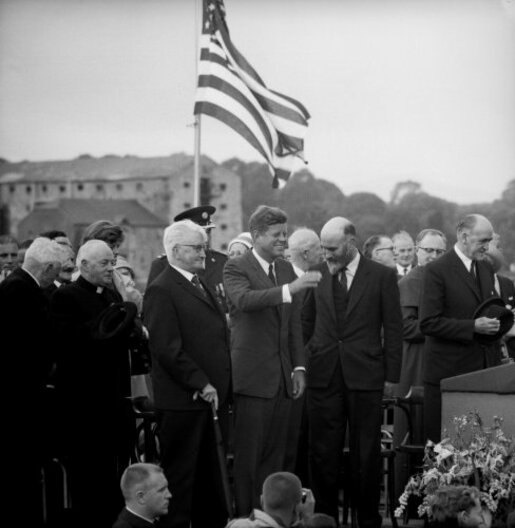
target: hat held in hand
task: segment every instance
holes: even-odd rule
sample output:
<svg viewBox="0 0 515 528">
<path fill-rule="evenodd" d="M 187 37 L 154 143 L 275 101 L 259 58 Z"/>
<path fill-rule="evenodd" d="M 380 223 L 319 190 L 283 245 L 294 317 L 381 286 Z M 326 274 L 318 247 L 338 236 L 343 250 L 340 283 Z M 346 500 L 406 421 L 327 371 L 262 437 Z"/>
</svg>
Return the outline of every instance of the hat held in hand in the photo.
<svg viewBox="0 0 515 528">
<path fill-rule="evenodd" d="M 473 317 L 475 319 L 483 317 L 498 319 L 500 323 L 499 330 L 494 334 L 483 334 L 475 333 L 474 336 L 476 340 L 483 344 L 489 344 L 499 339 L 510 330 L 514 322 L 514 313 L 506 307 L 504 301 L 499 297 L 491 297 L 483 302 L 476 310 Z"/>
<path fill-rule="evenodd" d="M 121 302 L 117 303 L 113 303 L 100 314 L 94 331 L 94 338 L 100 340 L 104 340 L 116 337 L 128 336 L 132 329 L 137 313 L 137 308 L 135 304 L 131 302 Z"/>
</svg>

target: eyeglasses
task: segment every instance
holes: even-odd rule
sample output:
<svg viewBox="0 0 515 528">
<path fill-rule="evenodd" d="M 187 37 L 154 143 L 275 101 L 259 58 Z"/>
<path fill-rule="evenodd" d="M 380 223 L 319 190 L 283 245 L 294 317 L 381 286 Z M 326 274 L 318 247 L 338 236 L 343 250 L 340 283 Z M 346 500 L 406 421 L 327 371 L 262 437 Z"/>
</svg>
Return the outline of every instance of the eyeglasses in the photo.
<svg viewBox="0 0 515 528">
<path fill-rule="evenodd" d="M 443 255 L 441 254 L 445 253 L 445 250 L 441 249 L 431 248 L 425 248 L 420 246 L 417 248 L 421 249 L 428 254 L 435 254 L 438 256 Z"/>
<path fill-rule="evenodd" d="M 203 244 L 196 245 L 188 244 L 176 244 L 176 246 L 180 246 L 194 248 L 192 249 L 198 253 L 200 253 L 203 251 L 207 251 L 208 247 L 207 245 Z"/>
</svg>

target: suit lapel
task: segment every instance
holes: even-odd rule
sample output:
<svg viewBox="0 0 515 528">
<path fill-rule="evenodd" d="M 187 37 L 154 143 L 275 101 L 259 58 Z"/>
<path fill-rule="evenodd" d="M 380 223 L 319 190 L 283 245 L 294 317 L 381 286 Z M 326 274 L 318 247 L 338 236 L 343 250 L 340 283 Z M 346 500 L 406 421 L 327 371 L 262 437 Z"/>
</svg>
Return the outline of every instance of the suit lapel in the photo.
<svg viewBox="0 0 515 528">
<path fill-rule="evenodd" d="M 259 282 L 263 289 L 268 289 L 274 286 L 273 285 L 270 279 L 261 266 L 253 254 L 252 251 L 248 251 L 246 255 L 248 255 L 248 260 L 250 265 L 254 271 L 254 276 L 258 282 Z M 277 281 L 278 279 L 277 275 L 276 277 Z"/>
<path fill-rule="evenodd" d="M 353 279 L 349 292 L 349 298 L 346 315 L 348 316 L 357 304 L 360 299 L 364 293 L 367 287 L 368 282 L 367 280 L 367 276 L 369 273 L 369 269 L 365 257 L 361 255 L 356 273 Z"/>
<path fill-rule="evenodd" d="M 180 273 L 172 267 L 170 266 L 173 276 L 175 280 L 184 290 L 212 308 L 216 309 L 213 304 L 211 300 L 211 294 L 203 281 L 202 280 L 202 284 L 207 293 L 208 297 L 204 296 L 197 288 Z"/>
<path fill-rule="evenodd" d="M 451 249 L 451 255 L 453 258 L 453 267 L 455 271 L 456 275 L 458 275 L 461 281 L 465 283 L 480 302 L 481 300 L 481 293 L 477 285 L 472 276 L 468 271 L 463 263 L 456 253 L 454 249 Z M 480 279 L 481 282 L 481 276 Z"/>
<path fill-rule="evenodd" d="M 479 282 L 481 289 L 482 300 L 485 300 L 493 296 L 498 296 L 495 290 L 495 286 L 493 276 L 493 272 L 491 272 L 484 262 L 479 261 L 476 268 L 479 278 Z"/>
</svg>

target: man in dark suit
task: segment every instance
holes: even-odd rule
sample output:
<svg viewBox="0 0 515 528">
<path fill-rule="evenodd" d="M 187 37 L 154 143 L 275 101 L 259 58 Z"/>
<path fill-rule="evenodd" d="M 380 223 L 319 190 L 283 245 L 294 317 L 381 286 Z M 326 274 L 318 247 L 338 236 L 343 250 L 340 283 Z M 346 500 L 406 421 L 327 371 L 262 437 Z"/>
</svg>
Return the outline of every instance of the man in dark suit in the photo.
<svg viewBox="0 0 515 528">
<path fill-rule="evenodd" d="M 161 516 L 168 512 L 169 503 L 172 496 L 168 488 L 168 483 L 161 467 L 153 464 L 143 463 L 136 463 L 127 467 L 122 476 L 120 484 L 122 494 L 125 500 L 125 505 L 112 528 L 151 528 L 155 526 L 154 522 Z"/>
<path fill-rule="evenodd" d="M 441 231 L 429 228 L 421 231 L 416 238 L 416 257 L 417 265 L 405 276 L 399 280 L 400 301 L 403 320 L 403 353 L 400 378 L 396 395 L 402 398 L 407 396 L 412 386 L 423 386 L 423 365 L 425 338 L 420 329 L 419 314 L 423 275 L 426 265 L 442 256 L 446 250 L 446 237 Z M 409 455 L 401 452 L 396 454 L 395 465 L 395 476 L 396 496 L 400 496 L 403 491 L 412 470 Z M 393 441 L 395 447 L 402 443 L 408 431 L 408 420 L 406 414 L 398 407 L 394 407 L 394 422 Z M 410 409 L 411 426 L 413 435 L 411 442 L 418 444 L 423 443 L 423 415 L 421 406 L 417 405 Z"/>
<path fill-rule="evenodd" d="M 505 261 L 501 246 L 500 236 L 495 232 L 492 241 L 490 242 L 486 257 L 492 266 L 494 271 L 494 284 L 496 293 L 506 304 L 506 306 L 513 310 L 515 309 L 515 284 L 511 279 L 499 273 L 505 263 Z M 515 337 L 508 335 L 502 338 L 500 344 L 502 352 L 503 360 L 515 360 Z"/>
<path fill-rule="evenodd" d="M 208 237 L 205 259 L 205 267 L 198 274 L 216 294 L 217 299 L 222 305 L 226 313 L 227 307 L 223 285 L 223 270 L 228 257 L 224 254 L 210 248 L 210 238 L 212 229 L 216 227 L 211 218 L 216 211 L 215 207 L 209 205 L 205 205 L 185 210 L 174 217 L 174 221 L 179 221 L 188 219 L 203 227 Z M 148 286 L 168 265 L 166 254 L 158 256 L 152 263 L 147 282 Z"/>
<path fill-rule="evenodd" d="M 302 313 L 302 321 L 308 353 L 307 374 L 310 447 L 311 486 L 316 499 L 316 510 L 332 516 L 338 521 L 338 485 L 341 457 L 347 424 L 349 429 L 351 502 L 356 509 L 360 527 L 380 527 L 381 518 L 378 512 L 380 493 L 381 464 L 380 451 L 383 394 L 392 396 L 399 378 L 402 349 L 402 322 L 396 273 L 395 269 L 370 260 L 362 256 L 355 247 L 356 232 L 352 222 L 337 216 L 325 224 L 321 232 L 322 247 L 326 262 L 319 267 L 323 277 L 317 289 L 307 293 Z"/>
<path fill-rule="evenodd" d="M 16 472 L 23 480 L 23 494 L 16 488 L 16 496 L 6 498 L 6 503 L 23 512 L 29 526 L 42 526 L 41 495 L 41 466 L 46 453 L 45 416 L 45 387 L 54 360 L 53 353 L 55 349 L 50 323 L 48 301 L 43 291 L 57 276 L 65 257 L 64 251 L 58 244 L 45 238 L 37 238 L 27 251 L 23 265 L 14 269 L 0 285 L 0 319 L 2 326 L 2 342 L 4 373 L 8 376 L 15 376 L 17 387 L 15 395 L 6 400 L 4 422 L 7 428 L 4 438 L 8 459 L 14 463 Z"/>
<path fill-rule="evenodd" d="M 496 334 L 500 325 L 499 320 L 485 317 L 473 318 L 476 308 L 486 299 L 496 295 L 492 268 L 483 260 L 493 236 L 492 224 L 482 215 L 471 214 L 463 218 L 457 225 L 457 242 L 453 248 L 436 261 L 427 265 L 425 270 L 420 311 L 420 328 L 426 339 L 424 370 L 424 419 L 425 437 L 437 442 L 441 440 L 441 400 L 440 383 L 441 379 L 479 370 L 499 363 L 498 352 L 493 347 L 480 344 L 475 338 L 476 334 Z"/>
<path fill-rule="evenodd" d="M 259 503 L 259 495 L 265 478 L 270 474 L 283 469 L 291 399 L 301 397 L 305 386 L 305 363 L 300 322 L 300 299 L 296 294 L 309 287 L 315 287 L 319 279 L 319 272 L 309 272 L 297 278 L 291 264 L 282 259 L 287 241 L 287 215 L 279 209 L 261 205 L 251 216 L 248 227 L 253 239 L 253 249 L 245 254 L 228 261 L 224 273 L 224 283 L 230 308 L 231 328 L 231 345 L 235 415 L 234 448 L 234 473 L 236 510 L 237 516 L 247 516 Z"/>
<path fill-rule="evenodd" d="M 62 423 L 63 450 L 66 456 L 74 526 L 111 526 L 121 508 L 119 493 L 119 477 L 129 461 L 132 445 L 133 427 L 128 399 L 130 395 L 130 373 L 128 349 L 130 326 L 110 337 L 99 335 L 99 319 L 113 303 L 121 302 L 121 296 L 111 288 L 114 262 L 114 254 L 106 242 L 99 240 L 89 240 L 78 251 L 77 259 L 80 275 L 76 281 L 56 289 L 51 299 L 51 313 L 58 332 L 58 354 L 56 364 L 56 388 L 64 419 Z M 91 508 L 91 489 L 96 489 L 95 509 Z M 92 466 L 102 468 L 102 477 L 91 470 Z"/>
<path fill-rule="evenodd" d="M 207 236 L 201 227 L 189 220 L 183 220 L 170 225 L 164 232 L 164 244 L 169 264 L 148 287 L 144 299 L 144 320 L 149 332 L 149 343 L 152 359 L 152 376 L 162 465 L 174 497 L 168 514 L 161 519 L 160 527 L 175 528 L 202 527 L 223 527 L 227 521 L 228 513 L 225 507 L 218 463 L 211 405 L 217 408 L 221 422 L 227 421 L 228 405 L 230 394 L 230 361 L 229 338 L 225 315 L 214 293 L 198 274 L 205 266 Z"/>
</svg>

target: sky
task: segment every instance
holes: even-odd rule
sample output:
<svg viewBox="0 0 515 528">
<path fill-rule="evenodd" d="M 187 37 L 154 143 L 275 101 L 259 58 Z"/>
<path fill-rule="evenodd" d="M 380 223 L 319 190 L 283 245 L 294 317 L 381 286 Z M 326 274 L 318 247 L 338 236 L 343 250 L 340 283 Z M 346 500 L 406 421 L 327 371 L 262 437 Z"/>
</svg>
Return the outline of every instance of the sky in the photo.
<svg viewBox="0 0 515 528">
<path fill-rule="evenodd" d="M 426 192 L 459 203 L 487 202 L 496 199 L 515 176 L 515 0 L 225 0 L 229 30 L 234 43 L 270 88 L 300 100 L 312 115 L 304 148 L 308 168 L 316 176 L 336 183 L 345 194 L 362 191 L 373 192 L 387 201 L 396 182 L 408 180 L 419 181 Z M 196 79 L 197 34 L 200 28 L 200 0 L 0 0 L 0 157 L 13 162 L 70 159 L 86 153 L 94 156 L 115 155 L 164 156 L 178 152 L 194 153 L 193 109 Z M 232 157 L 262 161 L 257 153 L 236 133 L 217 120 L 202 118 L 202 152 L 219 162 Z"/>
</svg>

